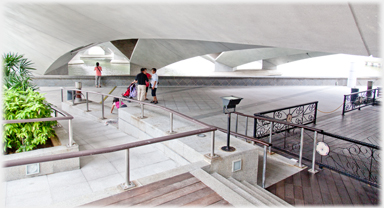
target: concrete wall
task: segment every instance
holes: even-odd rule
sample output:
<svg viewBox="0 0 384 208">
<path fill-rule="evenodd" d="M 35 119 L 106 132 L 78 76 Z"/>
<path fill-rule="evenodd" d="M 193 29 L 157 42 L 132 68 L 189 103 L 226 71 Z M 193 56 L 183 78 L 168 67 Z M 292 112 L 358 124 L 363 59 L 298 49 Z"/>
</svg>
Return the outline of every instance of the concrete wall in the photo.
<svg viewBox="0 0 384 208">
<path fill-rule="evenodd" d="M 161 76 L 159 79 L 159 87 L 164 86 L 181 86 L 179 87 L 188 86 L 305 86 L 336 85 L 343 86 L 347 86 L 347 78 L 313 78 L 291 77 L 274 77 L 270 76 L 266 77 L 185 77 Z M 74 87 L 74 82 L 82 82 L 82 86 L 94 86 L 94 76 L 72 76 L 46 75 L 44 76 L 35 76 L 33 82 L 38 86 L 72 87 Z M 103 76 L 101 80 L 102 86 L 107 86 L 111 87 L 116 86 L 127 86 L 134 80 L 135 76 L 121 75 L 119 76 Z M 366 86 L 367 81 L 374 81 L 374 85 L 377 86 L 381 85 L 381 79 L 378 77 L 374 77 L 370 78 L 357 78 L 357 86 Z"/>
</svg>

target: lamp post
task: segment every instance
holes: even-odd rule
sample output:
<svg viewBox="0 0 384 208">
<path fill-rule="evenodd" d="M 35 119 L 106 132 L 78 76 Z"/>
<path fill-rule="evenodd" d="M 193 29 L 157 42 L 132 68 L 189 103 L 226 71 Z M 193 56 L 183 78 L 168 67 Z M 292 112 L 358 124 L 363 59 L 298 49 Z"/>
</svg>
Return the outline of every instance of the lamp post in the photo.
<svg viewBox="0 0 384 208">
<path fill-rule="evenodd" d="M 236 150 L 235 148 L 230 146 L 230 133 L 231 117 L 231 113 L 234 112 L 235 112 L 236 106 L 236 105 L 240 103 L 240 102 L 243 98 L 238 97 L 231 95 L 232 96 L 227 96 L 221 97 L 221 98 L 223 102 L 223 113 L 228 114 L 227 134 L 227 145 L 220 148 L 224 151 L 226 151 L 231 152 Z M 233 109 L 233 111 L 229 111 L 229 109 Z"/>
</svg>

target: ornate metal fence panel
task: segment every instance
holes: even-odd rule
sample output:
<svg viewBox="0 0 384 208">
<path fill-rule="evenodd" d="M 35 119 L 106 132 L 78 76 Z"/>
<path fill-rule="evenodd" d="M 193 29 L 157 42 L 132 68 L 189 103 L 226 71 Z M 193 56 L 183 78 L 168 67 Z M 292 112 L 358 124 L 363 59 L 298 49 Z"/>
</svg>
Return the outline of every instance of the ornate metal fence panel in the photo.
<svg viewBox="0 0 384 208">
<path fill-rule="evenodd" d="M 380 149 L 378 146 L 359 141 L 329 133 L 323 132 L 319 134 L 318 141 L 323 142 L 328 145 L 329 149 L 329 153 L 326 155 L 322 155 L 317 161 L 320 167 L 326 167 L 345 174 L 375 186 L 378 186 L 379 182 L 380 172 L 379 166 L 380 156 Z"/>
<path fill-rule="evenodd" d="M 297 105 L 284 108 L 267 111 L 256 113 L 253 115 L 263 116 L 276 119 L 285 121 L 296 124 L 312 124 L 310 123 L 316 124 L 317 110 L 318 101 L 313 102 Z M 260 138 L 265 137 L 269 135 L 269 130 L 270 126 L 269 122 L 262 120 L 256 120 L 254 128 L 254 138 Z M 283 124 L 274 125 L 274 132 L 291 131 L 295 130 L 291 127 Z"/>
<path fill-rule="evenodd" d="M 342 115 L 343 115 L 347 112 L 352 111 L 358 109 L 360 110 L 362 108 L 371 105 L 375 105 L 376 93 L 377 95 L 378 89 L 372 89 L 366 91 L 358 92 L 345 95 L 344 96 L 343 110 Z"/>
</svg>

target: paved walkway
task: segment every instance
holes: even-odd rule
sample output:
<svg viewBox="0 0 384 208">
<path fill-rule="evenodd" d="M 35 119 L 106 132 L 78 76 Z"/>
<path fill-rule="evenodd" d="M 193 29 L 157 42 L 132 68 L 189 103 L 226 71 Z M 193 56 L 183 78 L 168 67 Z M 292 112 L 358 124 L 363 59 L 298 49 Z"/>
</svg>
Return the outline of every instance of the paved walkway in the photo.
<svg viewBox="0 0 384 208">
<path fill-rule="evenodd" d="M 304 87 L 294 86 L 290 87 L 258 86 L 250 87 L 207 87 L 185 88 L 164 87 L 159 89 L 158 94 L 159 104 L 178 111 L 210 124 L 226 128 L 227 118 L 222 112 L 222 105 L 221 96 L 233 95 L 245 98 L 241 102 L 237 110 L 247 114 L 314 101 L 319 101 L 319 108 L 323 111 L 331 111 L 338 107 L 343 101 L 343 95 L 350 92 L 350 88 L 339 86 L 308 86 Z M 8 207 L 17 206 L 49 206 L 89 194 L 98 192 L 109 187 L 114 186 L 124 181 L 124 151 L 102 155 L 90 156 L 81 158 L 81 169 L 32 178 L 12 181 L 3 183 L 4 199 L 2 203 Z M 74 115 L 74 139 L 80 146 L 80 150 L 104 147 L 137 140 L 121 132 L 112 126 L 105 126 L 102 122 L 89 119 L 78 115 Z M 136 148 L 131 151 L 131 178 L 135 179 L 181 166 L 170 159 L 155 148 L 150 146 L 145 147 Z M 40 91 L 46 94 L 47 100 L 61 108 L 60 95 L 60 87 L 41 87 Z M 116 118 L 117 110 L 111 115 L 110 108 L 112 99 L 110 96 L 105 102 L 105 118 Z M 101 88 L 90 88 L 86 87 L 82 89 L 106 93 L 110 92 L 113 87 Z M 117 87 L 111 95 L 121 95 L 127 87 Z M 90 94 L 89 99 L 95 102 L 101 102 L 101 97 Z M 245 121 L 239 120 L 239 132 L 245 131 Z M 340 108 L 334 115 L 341 115 Z M 101 113 L 96 108 L 93 113 Z M 61 124 L 66 128 L 66 121 Z M 319 112 L 318 117 L 325 116 Z M 249 124 L 249 130 L 253 124 Z"/>
</svg>

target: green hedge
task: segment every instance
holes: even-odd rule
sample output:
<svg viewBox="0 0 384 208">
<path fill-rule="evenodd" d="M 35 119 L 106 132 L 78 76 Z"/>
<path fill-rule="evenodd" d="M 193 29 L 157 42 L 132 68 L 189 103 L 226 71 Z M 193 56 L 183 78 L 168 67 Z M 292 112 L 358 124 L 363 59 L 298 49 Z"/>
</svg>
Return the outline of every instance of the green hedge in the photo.
<svg viewBox="0 0 384 208">
<path fill-rule="evenodd" d="M 26 91 L 22 88 L 12 88 L 8 89 L 4 86 L 3 107 L 4 109 L 3 116 L 5 120 L 25 119 L 42 118 L 51 117 L 52 110 L 42 94 L 33 90 L 32 88 L 28 88 Z M 7 148 L 17 152 L 22 152 L 32 150 L 39 144 L 44 144 L 49 137 L 54 136 L 55 132 L 52 127 L 53 125 L 57 125 L 57 121 L 50 121 L 46 122 L 19 123 L 11 124 L 5 124 L 3 134 L 4 152 L 7 152 Z"/>
</svg>

